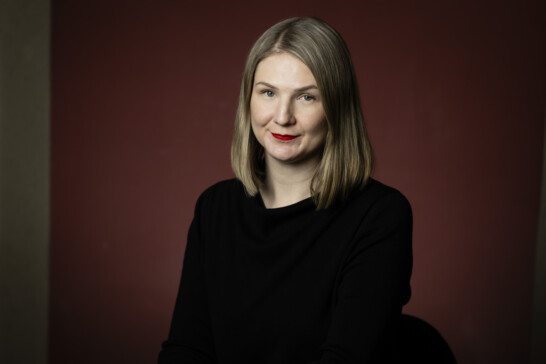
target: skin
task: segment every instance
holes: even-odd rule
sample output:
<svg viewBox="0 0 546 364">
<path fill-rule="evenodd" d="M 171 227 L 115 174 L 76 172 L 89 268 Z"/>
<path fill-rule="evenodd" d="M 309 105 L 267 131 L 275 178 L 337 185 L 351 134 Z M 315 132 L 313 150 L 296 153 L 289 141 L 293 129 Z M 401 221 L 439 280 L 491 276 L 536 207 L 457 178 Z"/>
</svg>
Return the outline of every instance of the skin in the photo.
<svg viewBox="0 0 546 364">
<path fill-rule="evenodd" d="M 317 165 L 320 160 L 327 133 L 327 126 L 319 90 L 315 78 L 307 66 L 297 58 L 287 53 L 278 53 L 266 58 L 259 63 L 255 73 L 253 90 L 250 105 L 252 129 L 259 143 L 264 147 L 266 167 L 266 184 L 260 191 L 266 207 L 281 207 L 297 202 L 310 196 L 309 187 Z"/>
</svg>

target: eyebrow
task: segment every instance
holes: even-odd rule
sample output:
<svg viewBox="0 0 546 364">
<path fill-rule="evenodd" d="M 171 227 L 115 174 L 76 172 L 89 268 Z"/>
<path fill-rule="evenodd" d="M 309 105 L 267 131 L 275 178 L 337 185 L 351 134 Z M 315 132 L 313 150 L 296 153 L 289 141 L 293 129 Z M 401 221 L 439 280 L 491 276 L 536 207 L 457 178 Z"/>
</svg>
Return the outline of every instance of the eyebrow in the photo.
<svg viewBox="0 0 546 364">
<path fill-rule="evenodd" d="M 294 91 L 299 92 L 301 92 L 306 91 L 312 89 L 317 89 L 318 91 L 318 87 L 314 85 L 309 85 L 297 89 Z M 260 81 L 261 82 L 256 82 L 254 86 L 262 85 L 268 87 L 268 88 L 277 89 L 276 87 L 266 82 Z"/>
</svg>

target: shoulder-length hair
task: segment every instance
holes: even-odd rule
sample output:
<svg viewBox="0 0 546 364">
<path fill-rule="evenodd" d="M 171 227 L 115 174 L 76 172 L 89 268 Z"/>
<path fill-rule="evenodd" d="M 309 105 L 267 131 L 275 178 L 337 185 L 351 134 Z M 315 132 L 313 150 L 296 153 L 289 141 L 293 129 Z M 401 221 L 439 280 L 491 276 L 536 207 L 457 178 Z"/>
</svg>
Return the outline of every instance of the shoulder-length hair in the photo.
<svg viewBox="0 0 546 364">
<path fill-rule="evenodd" d="M 318 209 L 327 208 L 338 202 L 346 200 L 353 191 L 364 187 L 371 175 L 373 164 L 372 149 L 365 129 L 356 77 L 350 54 L 344 41 L 337 31 L 323 21 L 316 18 L 305 17 L 288 19 L 276 24 L 263 33 L 253 46 L 247 59 L 242 81 L 231 149 L 232 168 L 236 176 L 244 185 L 248 194 L 254 196 L 265 181 L 264 151 L 252 132 L 250 118 L 250 104 L 256 68 L 262 60 L 273 54 L 285 52 L 298 58 L 310 69 L 316 81 L 322 100 L 328 131 L 322 157 L 311 183 L 311 194 Z"/>
</svg>

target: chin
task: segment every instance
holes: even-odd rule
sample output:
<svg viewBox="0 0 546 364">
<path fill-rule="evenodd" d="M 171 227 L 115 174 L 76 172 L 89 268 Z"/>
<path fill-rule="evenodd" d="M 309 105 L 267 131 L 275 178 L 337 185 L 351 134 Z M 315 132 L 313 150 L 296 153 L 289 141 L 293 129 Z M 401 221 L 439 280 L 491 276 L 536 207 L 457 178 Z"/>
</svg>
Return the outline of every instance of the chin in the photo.
<svg viewBox="0 0 546 364">
<path fill-rule="evenodd" d="M 271 155 L 272 159 L 276 160 L 280 162 L 284 162 L 289 163 L 295 162 L 297 159 L 296 157 L 290 156 L 281 156 Z"/>
<path fill-rule="evenodd" d="M 275 148 L 271 148 L 269 152 L 266 149 L 266 153 L 276 160 L 287 161 L 298 157 L 298 153 L 291 148 L 281 148 L 277 147 Z"/>
</svg>

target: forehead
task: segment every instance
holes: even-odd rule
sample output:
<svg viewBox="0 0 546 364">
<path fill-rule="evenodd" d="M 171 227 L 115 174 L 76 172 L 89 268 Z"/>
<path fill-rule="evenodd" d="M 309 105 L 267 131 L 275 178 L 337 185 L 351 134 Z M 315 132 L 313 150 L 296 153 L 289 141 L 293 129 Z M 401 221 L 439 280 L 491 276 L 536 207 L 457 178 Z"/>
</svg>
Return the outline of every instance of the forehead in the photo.
<svg viewBox="0 0 546 364">
<path fill-rule="evenodd" d="M 277 53 L 263 59 L 263 60 L 258 63 L 255 73 L 255 82 L 266 82 L 271 83 L 276 82 L 297 87 L 313 85 L 316 85 L 316 81 L 310 69 L 298 58 L 288 53 Z"/>
</svg>

